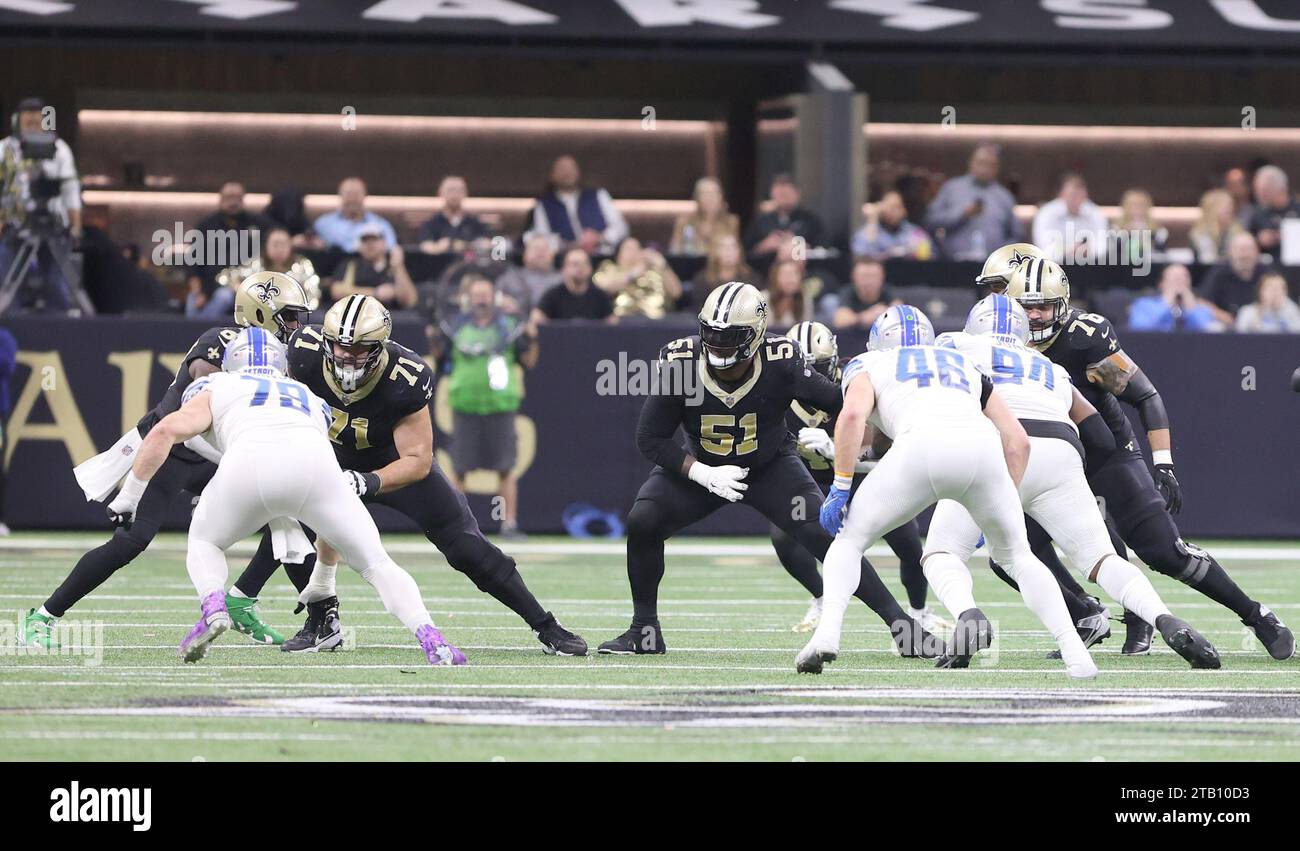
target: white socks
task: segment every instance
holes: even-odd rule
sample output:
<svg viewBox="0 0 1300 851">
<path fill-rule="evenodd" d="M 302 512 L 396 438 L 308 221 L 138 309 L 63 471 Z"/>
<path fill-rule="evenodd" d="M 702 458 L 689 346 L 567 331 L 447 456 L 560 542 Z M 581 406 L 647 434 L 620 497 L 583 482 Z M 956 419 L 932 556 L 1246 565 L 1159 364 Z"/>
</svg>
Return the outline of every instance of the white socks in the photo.
<svg viewBox="0 0 1300 851">
<path fill-rule="evenodd" d="M 219 591 L 224 595 L 229 574 L 225 553 L 215 544 L 198 539 L 191 535 L 188 542 L 187 561 L 187 571 L 201 601 L 214 591 Z"/>
<path fill-rule="evenodd" d="M 1097 571 L 1096 582 L 1120 605 L 1135 613 L 1153 627 L 1158 616 L 1171 614 L 1169 609 L 1158 595 L 1147 576 L 1131 563 L 1115 555 L 1105 557 Z"/>
<path fill-rule="evenodd" d="M 922 558 L 924 576 L 937 597 L 956 620 L 963 612 L 977 607 L 973 595 L 973 582 L 971 574 L 964 563 L 956 556 L 946 552 L 936 552 Z"/>
<path fill-rule="evenodd" d="M 1076 678 L 1088 678 L 1096 675 L 1097 669 L 1075 628 L 1074 623 L 1064 602 L 1059 585 L 1047 567 L 1026 549 L 1025 555 L 1011 564 L 1003 564 L 1008 573 L 1018 583 L 1024 601 L 1054 637 L 1060 650 L 1069 675 Z"/>
<path fill-rule="evenodd" d="M 823 562 L 823 603 L 821 620 L 810 642 L 818 648 L 838 651 L 844 615 L 849 601 L 861 580 L 861 552 L 855 551 L 853 545 L 838 537 L 831 545 Z"/>
<path fill-rule="evenodd" d="M 299 595 L 299 602 L 306 604 L 337 596 L 335 578 L 338 564 L 326 564 L 318 558 L 309 582 Z"/>
<path fill-rule="evenodd" d="M 398 618 L 413 634 L 421 626 L 434 622 L 423 602 L 418 586 L 410 574 L 392 561 L 388 561 L 364 571 L 358 571 L 362 578 L 374 587 L 388 612 Z"/>
</svg>

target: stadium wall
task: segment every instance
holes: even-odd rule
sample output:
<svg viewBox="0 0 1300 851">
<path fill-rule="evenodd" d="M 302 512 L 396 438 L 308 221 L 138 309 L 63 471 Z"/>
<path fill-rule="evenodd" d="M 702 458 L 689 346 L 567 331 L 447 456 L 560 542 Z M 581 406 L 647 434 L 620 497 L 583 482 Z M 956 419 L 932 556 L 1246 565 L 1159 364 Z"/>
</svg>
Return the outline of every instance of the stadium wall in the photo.
<svg viewBox="0 0 1300 851">
<path fill-rule="evenodd" d="M 1175 460 L 1186 498 L 1179 524 L 1187 536 L 1300 538 L 1300 396 L 1288 390 L 1289 376 L 1300 361 L 1296 337 L 1123 334 L 1122 343 L 1162 391 L 1173 425 Z M 5 323 L 19 343 L 18 365 L 9 385 L 11 406 L 3 459 L 9 477 L 7 523 L 16 528 L 107 528 L 102 506 L 85 502 L 72 474 L 72 464 L 108 447 L 161 396 L 182 356 L 206 326 L 186 321 L 137 318 L 60 319 L 26 318 Z M 631 378 L 632 362 L 653 360 L 663 342 L 692 331 L 691 326 L 647 325 L 542 327 L 540 365 L 527 375 L 525 400 L 519 416 L 520 526 L 531 532 L 559 532 L 564 507 L 580 502 L 625 515 L 650 465 L 634 449 L 633 431 L 642 398 L 628 393 L 602 394 L 598 388 L 598 364 Z M 757 515 L 731 506 L 695 529 L 707 533 L 762 533 L 766 525 Z M 485 529 L 495 529 L 489 497 L 496 477 L 486 473 L 470 476 L 471 502 Z M 453 435 L 443 387 L 434 412 L 440 458 Z M 422 324 L 398 322 L 394 337 L 418 351 L 426 349 Z M 403 519 L 389 513 L 379 518 L 385 529 L 411 530 Z M 189 506 L 179 506 L 168 519 L 170 528 L 184 528 Z M 861 350 L 863 338 L 842 334 L 841 352 Z"/>
</svg>

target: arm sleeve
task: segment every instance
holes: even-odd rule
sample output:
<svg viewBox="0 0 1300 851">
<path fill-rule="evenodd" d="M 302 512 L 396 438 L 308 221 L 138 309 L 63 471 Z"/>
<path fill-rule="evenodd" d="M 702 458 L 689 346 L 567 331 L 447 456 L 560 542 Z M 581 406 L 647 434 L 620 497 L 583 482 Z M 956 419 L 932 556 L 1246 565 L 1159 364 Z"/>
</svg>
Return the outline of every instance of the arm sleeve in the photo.
<svg viewBox="0 0 1300 851">
<path fill-rule="evenodd" d="M 843 396 L 839 385 L 817 372 L 792 359 L 792 368 L 795 372 L 795 399 L 805 406 L 821 411 L 831 416 L 838 414 L 843 404 Z"/>
<path fill-rule="evenodd" d="M 1168 416 L 1159 393 L 1144 372 L 1139 368 L 1130 379 L 1126 389 L 1118 396 L 1121 400 L 1137 408 L 1144 428 L 1148 431 L 1170 428 Z"/>
<path fill-rule="evenodd" d="M 681 423 L 682 409 L 682 400 L 675 396 L 652 394 L 647 397 L 639 417 L 636 432 L 637 449 L 649 460 L 675 475 L 680 475 L 687 453 L 673 438 Z"/>
</svg>

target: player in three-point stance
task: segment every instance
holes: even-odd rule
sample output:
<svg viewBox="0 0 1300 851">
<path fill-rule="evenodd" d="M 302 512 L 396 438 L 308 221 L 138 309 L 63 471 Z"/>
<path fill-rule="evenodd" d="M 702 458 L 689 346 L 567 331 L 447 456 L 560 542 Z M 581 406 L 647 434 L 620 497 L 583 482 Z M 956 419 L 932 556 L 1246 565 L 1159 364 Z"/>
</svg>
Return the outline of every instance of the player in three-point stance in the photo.
<svg viewBox="0 0 1300 851">
<path fill-rule="evenodd" d="M 1026 431 L 994 389 L 991 381 L 958 351 L 934 346 L 934 329 L 918 309 L 904 305 L 889 308 L 871 328 L 868 352 L 854 358 L 843 370 L 844 401 L 835 432 L 835 480 L 819 514 L 824 529 L 837 535 L 824 560 L 826 594 L 822 620 L 806 647 L 796 656 L 796 670 L 816 674 L 837 657 L 848 594 L 857 585 L 860 554 L 885 531 L 896 527 L 941 499 L 953 499 L 971 512 L 995 556 L 1019 582 L 1024 601 L 1052 634 L 1062 653 L 1069 677 L 1092 678 L 1098 671 L 1076 630 L 1052 574 L 1030 551 L 1016 488 L 1025 472 L 1030 446 Z M 893 443 L 849 502 L 853 465 L 859 457 L 869 423 Z M 946 655 L 970 655 L 992 639 L 986 630 L 972 636 L 959 629 Z"/>
<path fill-rule="evenodd" d="M 128 526 L 147 487 L 173 446 L 201 434 L 222 456 L 196 507 L 188 537 L 187 569 L 201 601 L 201 618 L 181 642 L 178 655 L 188 663 L 204 657 L 210 644 L 232 625 L 225 598 L 228 569 L 225 552 L 236 542 L 277 518 L 300 519 L 342 552 L 356 571 L 377 590 L 386 608 L 416 636 L 430 664 L 465 664 L 465 656 L 442 637 L 423 603 L 416 583 L 383 549 L 376 526 L 354 491 L 349 477 L 340 469 L 326 435 L 333 418 L 327 405 L 302 384 L 286 377 L 287 359 L 283 344 L 258 327 L 242 331 L 227 345 L 222 372 L 199 379 L 186 390 L 181 407 L 158 422 L 143 441 L 120 492 L 109 505 L 109 513 Z"/>
</svg>

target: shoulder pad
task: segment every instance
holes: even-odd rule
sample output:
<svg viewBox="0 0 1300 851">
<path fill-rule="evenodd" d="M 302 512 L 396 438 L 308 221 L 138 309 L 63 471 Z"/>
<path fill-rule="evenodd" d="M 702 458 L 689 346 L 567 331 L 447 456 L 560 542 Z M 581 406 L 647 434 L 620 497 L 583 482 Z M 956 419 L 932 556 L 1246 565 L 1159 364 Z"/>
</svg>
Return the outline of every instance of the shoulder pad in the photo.
<svg viewBox="0 0 1300 851">
<path fill-rule="evenodd" d="M 192 399 L 200 393 L 211 389 L 215 374 L 203 376 L 189 384 L 182 396 L 181 405 L 187 404 Z"/>
<path fill-rule="evenodd" d="M 1092 353 L 1099 359 L 1119 350 L 1119 344 L 1113 326 L 1109 320 L 1098 314 L 1072 310 L 1066 317 L 1064 330 L 1071 348 Z"/>
<path fill-rule="evenodd" d="M 871 352 L 864 352 L 851 359 L 844 367 L 842 372 L 841 383 L 842 388 L 847 388 L 851 380 L 867 369 L 869 359 L 873 353 Z"/>
<path fill-rule="evenodd" d="M 659 359 L 665 361 L 694 358 L 700 349 L 698 336 L 688 336 L 673 341 L 660 348 Z"/>
</svg>

